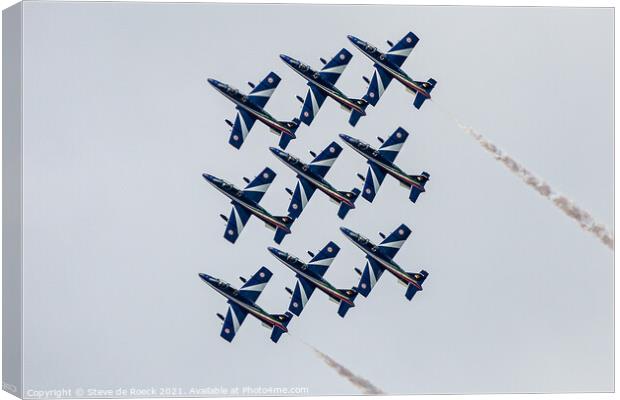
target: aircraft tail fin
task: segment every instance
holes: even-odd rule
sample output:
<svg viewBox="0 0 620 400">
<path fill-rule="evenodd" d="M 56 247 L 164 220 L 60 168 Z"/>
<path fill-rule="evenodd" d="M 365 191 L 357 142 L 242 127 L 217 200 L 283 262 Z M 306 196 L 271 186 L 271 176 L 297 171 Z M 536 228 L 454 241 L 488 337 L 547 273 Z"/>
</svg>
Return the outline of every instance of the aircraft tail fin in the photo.
<svg viewBox="0 0 620 400">
<path fill-rule="evenodd" d="M 285 314 L 281 314 L 271 315 L 279 321 L 285 329 L 291 319 L 293 314 L 287 311 Z M 287 332 L 287 330 L 283 330 L 280 326 L 274 325 L 272 330 L 271 339 L 274 343 L 277 343 L 283 333 Z"/>
<path fill-rule="evenodd" d="M 274 240 L 277 244 L 281 244 L 282 241 L 287 234 L 291 233 L 290 229 L 295 219 L 288 216 L 275 216 L 274 218 L 285 225 L 287 229 L 284 229 L 280 227 L 277 227 L 275 235 Z"/>
<path fill-rule="evenodd" d="M 430 178 L 430 174 L 427 172 L 422 172 L 422 175 L 412 175 L 409 177 L 414 180 L 415 184 L 412 184 L 410 193 L 409 198 L 414 204 L 421 193 L 425 191 L 424 187 L 426 183 Z"/>
<path fill-rule="evenodd" d="M 365 111 L 369 103 L 366 99 L 367 98 L 364 98 L 360 99 L 352 99 L 354 103 L 355 103 L 361 107 L 364 112 L 362 114 L 358 111 L 353 109 L 350 116 L 349 121 L 349 122 L 351 126 L 355 126 L 361 117 L 365 115 Z"/>
<path fill-rule="evenodd" d="M 295 133 L 298 128 L 300 124 L 300 120 L 297 118 L 295 118 L 291 121 L 280 121 L 280 123 L 284 125 L 288 128 L 291 133 L 291 135 L 284 133 L 280 134 L 279 147 L 284 150 L 287 147 L 291 140 L 295 139 L 296 137 Z"/>
<path fill-rule="evenodd" d="M 297 138 L 295 133 L 299 127 L 300 122 L 298 118 L 293 118 L 293 121 L 280 121 L 280 123 L 287 127 L 291 133 L 291 135 L 284 133 L 280 134 L 280 141 L 278 144 L 283 151 L 286 147 L 292 140 Z"/>
<path fill-rule="evenodd" d="M 428 276 L 429 274 L 427 271 L 423 270 L 419 273 L 406 273 L 416 281 L 418 285 L 415 285 L 409 282 L 405 296 L 410 302 L 414 296 L 418 291 L 422 290 L 422 284 Z"/>
<path fill-rule="evenodd" d="M 425 82 L 416 82 L 416 85 L 417 84 L 426 90 L 427 94 L 431 95 L 430 94 L 437 82 L 437 81 L 432 78 Z M 419 92 L 418 92 L 415 97 L 413 104 L 416 109 L 420 109 L 422 105 L 429 97 L 427 97 L 423 94 Z"/>
<path fill-rule="evenodd" d="M 353 302 L 357 296 L 358 293 L 355 287 L 354 287 L 350 289 L 341 289 L 340 292 L 343 293 L 353 304 Z M 344 318 L 347 312 L 350 308 L 354 307 L 354 303 L 353 305 L 343 301 L 341 301 L 340 304 L 338 311 L 338 315 L 339 315 Z"/>
<path fill-rule="evenodd" d="M 360 189 L 355 188 L 350 192 L 340 192 L 340 194 L 347 198 L 353 205 L 360 194 Z M 338 218 L 344 219 L 349 211 L 355 207 L 343 202 L 341 202 L 338 212 Z"/>
</svg>

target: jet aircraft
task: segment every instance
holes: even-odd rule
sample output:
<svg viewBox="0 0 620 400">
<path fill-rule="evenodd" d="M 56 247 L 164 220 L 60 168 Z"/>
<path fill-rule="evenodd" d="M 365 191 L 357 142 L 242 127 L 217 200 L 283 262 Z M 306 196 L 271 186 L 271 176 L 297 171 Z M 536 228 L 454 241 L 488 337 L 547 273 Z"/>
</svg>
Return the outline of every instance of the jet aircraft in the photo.
<svg viewBox="0 0 620 400">
<path fill-rule="evenodd" d="M 228 311 L 225 317 L 218 313 L 216 315 L 224 322 L 220 336 L 229 342 L 231 342 L 248 314 L 250 314 L 261 321 L 264 326 L 272 329 L 271 340 L 277 343 L 282 334 L 288 331 L 287 326 L 290 321 L 292 314 L 288 312 L 284 314 L 269 314 L 255 303 L 273 274 L 264 265 L 248 280 L 240 277 L 241 281 L 245 284 L 239 289 L 234 288 L 228 283 L 204 273 L 200 273 L 199 276 L 204 282 L 220 294 L 226 298 L 229 305 Z"/>
<path fill-rule="evenodd" d="M 280 140 L 279 145 L 284 149 L 292 139 L 296 138 L 295 133 L 299 125 L 299 120 L 295 118 L 293 121 L 279 121 L 264 110 L 265 106 L 281 80 L 279 76 L 271 71 L 258 85 L 248 82 L 252 90 L 248 95 L 242 93 L 237 89 L 229 85 L 214 79 L 208 79 L 208 82 L 217 90 L 236 105 L 238 111 L 234 124 L 230 120 L 225 120 L 228 125 L 232 127 L 229 143 L 239 150 L 257 119 L 269 127 L 271 131 L 280 136 Z"/>
<path fill-rule="evenodd" d="M 354 203 L 360 193 L 359 189 L 355 188 L 350 192 L 338 191 L 324 179 L 325 176 L 343 149 L 338 143 L 332 141 L 318 156 L 313 152 L 309 152 L 314 158 L 312 162 L 306 164 L 296 157 L 275 147 L 270 148 L 271 152 L 288 167 L 297 174 L 298 180 L 294 193 L 289 189 L 286 190 L 292 196 L 288 211 L 290 217 L 297 219 L 317 188 L 324 193 L 333 201 L 340 204 L 338 215 L 343 220 L 349 210 L 355 208 Z"/>
<path fill-rule="evenodd" d="M 305 125 L 310 125 L 327 97 L 330 97 L 340 104 L 343 109 L 365 115 L 365 109 L 367 105 L 367 101 L 363 99 L 351 99 L 335 86 L 338 79 L 348 64 L 352 56 L 350 52 L 344 48 L 327 63 L 324 59 L 320 59 L 325 66 L 319 71 L 313 70 L 310 66 L 284 54 L 280 55 L 281 59 L 291 68 L 305 79 L 309 88 L 305 100 L 298 96 L 297 99 L 303 103 L 300 119 Z"/>
<path fill-rule="evenodd" d="M 422 285 L 429 273 L 423 270 L 418 273 L 413 273 L 405 271 L 392 260 L 409 236 L 411 231 L 406 225 L 402 224 L 386 238 L 381 232 L 380 235 L 384 240 L 377 246 L 362 235 L 344 227 L 340 228 L 347 238 L 349 239 L 366 254 L 367 263 L 363 272 L 356 268 L 355 270 L 361 277 L 357 291 L 366 298 L 383 273 L 386 270 L 396 277 L 401 284 L 407 286 L 405 297 L 410 301 L 417 292 L 422 290 Z"/>
<path fill-rule="evenodd" d="M 286 287 L 288 293 L 292 295 L 291 301 L 289 307 L 289 311 L 298 316 L 299 316 L 316 288 L 328 295 L 329 299 L 339 304 L 338 314 L 343 318 L 350 307 L 354 307 L 354 300 L 357 295 L 356 289 L 337 289 L 326 280 L 323 276 L 338 253 L 340 249 L 334 242 L 329 242 L 316 256 L 311 252 L 307 252 L 312 258 L 307 264 L 301 261 L 296 257 L 288 253 L 272 247 L 267 248 L 276 258 L 295 273 L 298 279 L 294 291 Z"/>
<path fill-rule="evenodd" d="M 367 92 L 363 99 L 375 107 L 379 99 L 392 80 L 395 79 L 399 82 L 404 85 L 406 89 L 416 95 L 413 104 L 418 110 L 426 100 L 431 98 L 430 94 L 437 82 L 432 78 L 425 82 L 415 81 L 400 68 L 420 39 L 414 33 L 409 32 L 394 46 L 392 42 L 386 41 L 391 48 L 388 52 L 383 53 L 371 44 L 353 36 L 349 35 L 348 38 L 353 44 L 357 48 L 374 63 L 375 71 L 371 80 L 365 77 L 363 78 L 369 85 Z M 351 125 L 355 126 L 357 122 L 364 114 L 353 111 L 349 121 Z"/>
<path fill-rule="evenodd" d="M 358 174 L 358 177 L 364 181 L 364 186 L 362 195 L 367 201 L 372 202 L 384 179 L 387 173 L 392 176 L 403 186 L 410 189 L 409 199 L 415 203 L 421 193 L 425 191 L 424 187 L 426 183 L 430 178 L 430 173 L 424 172 L 420 175 L 408 175 L 393 163 L 409 134 L 403 128 L 399 127 L 387 140 L 377 138 L 382 144 L 378 150 L 373 148 L 368 144 L 360 140 L 344 134 L 339 135 L 345 142 L 357 152 L 367 159 L 369 166 L 365 180 L 362 175 Z"/>
<path fill-rule="evenodd" d="M 251 181 L 247 178 L 244 179 L 248 185 L 242 190 L 238 189 L 232 184 L 224 180 L 209 174 L 203 174 L 204 179 L 230 199 L 233 207 L 229 218 L 220 213 L 220 217 L 227 222 L 226 230 L 224 237 L 233 244 L 235 242 L 252 214 L 263 221 L 267 227 L 276 230 L 276 236 L 291 233 L 290 228 L 294 220 L 287 216 L 274 216 L 258 204 L 274 179 L 277 174 L 269 168 L 265 168 L 262 172 Z"/>
</svg>

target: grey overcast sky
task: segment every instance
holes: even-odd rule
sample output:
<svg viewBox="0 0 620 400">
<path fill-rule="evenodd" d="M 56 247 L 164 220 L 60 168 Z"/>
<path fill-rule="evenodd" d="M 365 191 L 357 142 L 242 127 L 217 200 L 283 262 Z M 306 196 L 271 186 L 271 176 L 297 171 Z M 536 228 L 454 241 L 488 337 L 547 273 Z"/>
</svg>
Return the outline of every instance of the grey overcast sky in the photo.
<svg viewBox="0 0 620 400">
<path fill-rule="evenodd" d="M 24 6 L 24 381 L 26 389 L 148 387 L 305 386 L 314 394 L 356 394 L 356 388 L 340 378 L 297 339 L 309 342 L 389 393 L 613 391 L 613 253 L 493 160 L 441 110 L 449 110 L 609 226 L 613 221 L 613 9 L 184 4 L 27 2 Z M 207 272 L 236 284 L 265 264 L 275 274 L 258 302 L 271 313 L 285 312 L 289 299 L 283 287 L 294 285 L 295 278 L 266 251 L 274 235 L 253 217 L 234 246 L 223 239 L 224 224 L 217 214 L 230 212 L 230 203 L 200 178 L 205 171 L 241 184 L 268 165 L 279 174 L 261 203 L 276 215 L 285 213 L 295 176 L 266 149 L 278 140 L 257 122 L 240 152 L 227 144 L 229 129 L 223 121 L 235 117 L 233 105 L 206 84 L 209 76 L 246 90 L 272 70 L 283 77 L 266 110 L 286 121 L 300 114 L 295 95 L 305 95 L 305 82 L 277 58 L 283 52 L 318 67 L 320 57 L 329 58 L 346 46 L 354 55 L 337 86 L 352 97 L 360 97 L 367 87 L 360 77 L 372 75 L 372 64 L 346 40 L 351 33 L 386 49 L 385 39 L 396 41 L 412 30 L 421 40 L 402 68 L 417 80 L 437 79 L 434 101 L 415 111 L 412 96 L 395 82 L 354 130 L 347 124 L 348 114 L 328 99 L 311 127 L 302 126 L 288 150 L 306 160 L 344 132 L 373 143 L 401 126 L 412 133 L 396 162 L 409 173 L 431 172 L 426 192 L 414 206 L 394 180 L 388 177 L 371 205 L 362 199 L 343 223 L 336 216 L 337 206 L 317 192 L 281 248 L 303 257 L 333 239 L 343 248 L 325 277 L 341 288 L 358 282 L 352 267 L 363 267 L 363 255 L 337 231 L 342 224 L 376 239 L 405 222 L 414 232 L 395 259 L 407 271 L 430 271 L 424 290 L 410 303 L 395 278 L 386 273 L 368 299 L 360 297 L 344 321 L 336 313 L 337 306 L 317 291 L 301 316 L 290 323 L 291 334 L 275 346 L 258 320 L 247 318 L 232 345 L 219 338 L 221 325 L 214 313 L 227 311 L 225 300 L 198 280 L 197 272 Z M 366 173 L 363 160 L 346 147 L 326 178 L 342 191 L 361 184 L 354 173 Z"/>
</svg>

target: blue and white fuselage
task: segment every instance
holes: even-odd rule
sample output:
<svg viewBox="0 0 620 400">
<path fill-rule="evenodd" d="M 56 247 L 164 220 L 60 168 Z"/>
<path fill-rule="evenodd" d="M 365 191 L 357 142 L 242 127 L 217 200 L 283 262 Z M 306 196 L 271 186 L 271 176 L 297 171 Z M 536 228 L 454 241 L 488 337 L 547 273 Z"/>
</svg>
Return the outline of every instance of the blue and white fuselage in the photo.
<svg viewBox="0 0 620 400">
<path fill-rule="evenodd" d="M 345 141 L 345 143 L 369 161 L 377 164 L 390 175 L 399 181 L 403 185 L 409 187 L 414 186 L 418 188 L 419 190 L 424 191 L 424 187 L 419 183 L 423 179 L 419 176 L 409 175 L 392 162 L 385 159 L 379 152 L 379 151 L 368 144 L 360 140 L 345 134 L 338 135 Z"/>
<path fill-rule="evenodd" d="M 341 192 L 336 189 L 323 178 L 312 172 L 307 164 L 303 163 L 299 158 L 293 156 L 286 152 L 274 147 L 270 147 L 270 151 L 282 162 L 300 176 L 306 179 L 314 186 L 333 200 L 339 203 L 343 202 L 351 208 L 356 208 L 352 200 L 351 202 L 351 194 L 348 192 Z"/>
<path fill-rule="evenodd" d="M 294 131 L 277 120 L 262 108 L 258 106 L 248 99 L 248 95 L 242 93 L 237 89 L 229 85 L 214 79 L 208 79 L 208 82 L 218 91 L 232 102 L 239 108 L 243 109 L 267 126 L 273 131 L 279 134 L 285 134 L 295 138 L 295 134 Z"/>
<path fill-rule="evenodd" d="M 379 251 L 379 247 L 363 236 L 345 227 L 341 227 L 340 229 L 348 239 L 352 241 L 357 247 L 365 253 L 367 257 L 375 261 L 383 268 L 388 271 L 402 282 L 415 286 L 418 290 L 422 290 L 422 286 L 410 275 L 405 271 L 391 259 L 386 257 Z"/>
<path fill-rule="evenodd" d="M 363 115 L 367 114 L 361 104 L 357 104 L 355 100 L 347 96 L 335 86 L 321 77 L 318 71 L 313 70 L 310 66 L 299 61 L 287 55 L 281 54 L 280 57 L 287 65 L 310 83 L 314 85 L 345 108 L 349 110 L 354 110 Z"/>
<path fill-rule="evenodd" d="M 290 269 L 297 275 L 306 279 L 323 292 L 333 299 L 339 302 L 341 301 L 346 303 L 351 306 L 355 304 L 345 295 L 322 277 L 310 271 L 307 264 L 302 262 L 296 257 L 288 253 L 269 246 L 268 250 L 283 264 Z"/>
<path fill-rule="evenodd" d="M 429 99 L 431 98 L 428 88 L 431 86 L 426 82 L 419 82 L 415 81 L 404 72 L 399 66 L 395 65 L 387 59 L 386 55 L 380 51 L 374 46 L 369 43 L 348 34 L 348 38 L 356 48 L 357 48 L 366 56 L 377 65 L 381 67 L 408 89 L 420 94 Z"/>
<path fill-rule="evenodd" d="M 233 287 L 228 283 L 204 273 L 199 273 L 199 276 L 205 283 L 227 299 L 229 303 L 233 303 L 237 305 L 245 311 L 261 321 L 263 323 L 271 327 L 277 327 L 283 331 L 288 332 L 287 327 L 279 321 L 277 320 L 276 316 L 268 313 L 260 307 L 254 302 L 252 302 L 242 296 L 239 290 Z"/>
<path fill-rule="evenodd" d="M 213 186 L 224 195 L 231 199 L 232 202 L 238 204 L 255 216 L 265 222 L 268 226 L 281 229 L 288 233 L 291 232 L 288 226 L 280 221 L 265 209 L 255 202 L 249 199 L 244 195 L 243 191 L 239 189 L 232 184 L 222 179 L 209 174 L 203 174 L 203 177 Z"/>
</svg>

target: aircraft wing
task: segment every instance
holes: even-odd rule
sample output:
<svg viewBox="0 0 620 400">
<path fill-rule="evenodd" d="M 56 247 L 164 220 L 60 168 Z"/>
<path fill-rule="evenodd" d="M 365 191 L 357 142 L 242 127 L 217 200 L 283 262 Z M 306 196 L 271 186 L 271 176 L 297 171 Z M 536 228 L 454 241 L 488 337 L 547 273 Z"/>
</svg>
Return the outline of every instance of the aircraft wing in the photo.
<svg viewBox="0 0 620 400">
<path fill-rule="evenodd" d="M 378 262 L 371 258 L 367 256 L 367 262 L 358 285 L 358 292 L 364 296 L 367 297 L 383 273 L 384 269 Z"/>
<path fill-rule="evenodd" d="M 338 253 L 340 249 L 338 245 L 331 241 L 317 254 L 316 254 L 308 264 L 308 269 L 320 276 L 323 276 L 331 264 Z"/>
<path fill-rule="evenodd" d="M 419 38 L 413 33 L 409 32 L 385 54 L 386 58 L 393 64 L 400 68 L 418 42 Z"/>
<path fill-rule="evenodd" d="M 247 312 L 235 303 L 229 302 L 229 308 L 224 321 L 221 333 L 221 337 L 230 342 L 232 341 L 240 327 L 247 315 Z"/>
<path fill-rule="evenodd" d="M 274 72 L 270 72 L 257 86 L 255 86 L 248 96 L 248 99 L 253 103 L 261 108 L 265 107 L 268 101 L 282 79 Z"/>
<path fill-rule="evenodd" d="M 310 298 L 316 287 L 311 282 L 304 278 L 298 275 L 298 280 L 295 287 L 291 300 L 289 307 L 289 311 L 298 316 L 300 315 L 303 309 Z"/>
<path fill-rule="evenodd" d="M 295 219 L 300 216 L 308 201 L 309 201 L 316 189 L 316 187 L 306 179 L 300 175 L 288 209 L 289 216 Z"/>
<path fill-rule="evenodd" d="M 273 274 L 270 270 L 263 266 L 249 279 L 246 281 L 239 291 L 240 295 L 251 302 L 256 302 L 265 287 L 271 278 Z"/>
<path fill-rule="evenodd" d="M 375 107 L 379 100 L 379 99 L 393 78 L 385 69 L 377 64 L 375 64 L 375 70 L 371 81 L 366 94 L 364 95 L 364 99 L 370 104 Z"/>
<path fill-rule="evenodd" d="M 411 233 L 411 229 L 404 224 L 402 224 L 388 236 L 384 239 L 378 247 L 380 252 L 391 259 L 396 255 L 406 240 L 407 240 Z"/>
<path fill-rule="evenodd" d="M 325 65 L 319 73 L 322 79 L 332 84 L 335 84 L 345 69 L 352 57 L 352 54 L 345 48 L 343 48 Z"/>
<path fill-rule="evenodd" d="M 243 189 L 243 193 L 245 197 L 254 202 L 258 204 L 268 189 L 270 185 L 273 181 L 276 175 L 274 171 L 267 167 L 259 174 Z"/>
<path fill-rule="evenodd" d="M 327 173 L 335 161 L 342 151 L 342 147 L 336 142 L 333 142 L 325 148 L 321 153 L 317 155 L 314 159 L 309 165 L 309 170 L 315 174 L 323 178 Z"/>
<path fill-rule="evenodd" d="M 377 164 L 371 161 L 368 161 L 369 166 L 367 174 L 365 179 L 362 197 L 366 199 L 367 201 L 372 202 L 384 179 L 386 174 L 383 168 Z"/>
<path fill-rule="evenodd" d="M 315 85 L 311 83 L 308 83 L 309 89 L 307 95 L 303 104 L 302 111 L 300 116 L 300 120 L 305 124 L 309 126 L 312 122 L 326 98 L 326 96 L 321 89 L 320 89 Z"/>
<path fill-rule="evenodd" d="M 381 156 L 392 163 L 395 160 L 401 149 L 409 134 L 401 127 L 399 127 L 382 145 L 378 150 Z"/>
<path fill-rule="evenodd" d="M 251 215 L 249 211 L 238 203 L 233 202 L 233 207 L 230 216 L 228 220 L 224 237 L 232 243 L 235 243 L 238 237 Z"/>
<path fill-rule="evenodd" d="M 229 143 L 235 148 L 239 149 L 242 145 L 249 132 L 253 126 L 256 120 L 257 119 L 244 109 L 238 107 L 238 111 L 232 130 L 229 140 Z"/>
</svg>

